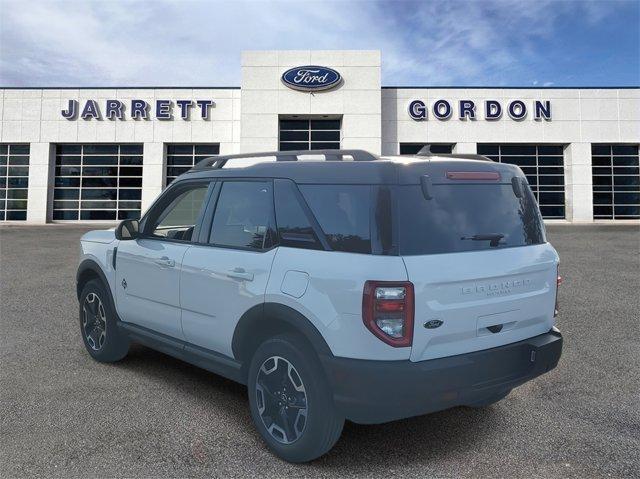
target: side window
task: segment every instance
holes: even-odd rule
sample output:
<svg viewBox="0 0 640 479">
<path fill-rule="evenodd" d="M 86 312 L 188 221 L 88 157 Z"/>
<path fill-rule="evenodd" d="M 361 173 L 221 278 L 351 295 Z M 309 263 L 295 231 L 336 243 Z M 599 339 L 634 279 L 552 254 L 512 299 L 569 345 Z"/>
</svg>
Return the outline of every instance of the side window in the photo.
<svg viewBox="0 0 640 479">
<path fill-rule="evenodd" d="M 294 189 L 296 187 L 290 180 L 276 180 L 275 185 L 276 222 L 281 246 L 308 249 L 323 249 L 301 205 Z"/>
<path fill-rule="evenodd" d="M 307 202 L 324 233 L 332 249 L 339 251 L 358 253 L 371 253 L 370 215 L 371 189 L 370 185 L 301 185 L 300 189 Z"/>
<path fill-rule="evenodd" d="M 214 245 L 240 248 L 263 249 L 271 245 L 270 229 L 272 225 L 273 195 L 271 182 L 245 181 L 226 181 L 222 185 L 215 212 L 209 242 Z"/>
<path fill-rule="evenodd" d="M 191 241 L 196 224 L 203 207 L 204 201 L 207 195 L 208 184 L 199 184 L 182 192 L 174 199 L 165 208 L 154 220 L 148 231 L 151 231 L 151 235 L 155 237 L 187 241 Z"/>
</svg>

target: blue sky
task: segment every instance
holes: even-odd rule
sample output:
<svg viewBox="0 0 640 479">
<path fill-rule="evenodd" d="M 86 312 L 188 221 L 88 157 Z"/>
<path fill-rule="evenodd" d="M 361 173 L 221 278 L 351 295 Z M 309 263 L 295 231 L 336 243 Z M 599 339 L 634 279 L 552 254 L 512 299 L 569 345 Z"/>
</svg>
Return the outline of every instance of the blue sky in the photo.
<svg viewBox="0 0 640 479">
<path fill-rule="evenodd" d="M 640 82 L 640 0 L 604 1 L 503 0 L 499 1 L 321 1 L 256 2 L 84 0 L 56 1 L 0 0 L 0 86 L 240 86 L 240 51 L 267 49 L 381 49 L 383 62 L 382 85 L 499 86 L 639 86 Z"/>
</svg>

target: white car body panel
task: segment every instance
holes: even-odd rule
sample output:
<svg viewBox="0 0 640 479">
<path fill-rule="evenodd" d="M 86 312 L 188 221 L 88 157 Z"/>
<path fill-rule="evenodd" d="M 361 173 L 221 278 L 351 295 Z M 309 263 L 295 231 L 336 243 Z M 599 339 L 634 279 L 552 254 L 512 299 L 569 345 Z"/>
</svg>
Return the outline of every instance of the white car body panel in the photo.
<svg viewBox="0 0 640 479">
<path fill-rule="evenodd" d="M 184 339 L 180 320 L 181 316 L 179 295 L 181 267 L 183 258 L 190 245 L 155 239 L 138 239 L 127 241 L 121 241 L 118 247 L 115 283 L 114 287 L 117 311 L 122 321 L 129 322 L 180 339 Z M 126 280 L 126 289 L 121 283 Z"/>
<path fill-rule="evenodd" d="M 232 339 L 235 328 L 242 315 L 254 306 L 263 303 L 268 280 L 276 250 L 258 252 L 199 245 L 193 245 L 187 252 L 184 258 L 180 286 L 180 300 L 182 311 L 182 326 L 186 341 L 201 347 L 232 357 Z"/>
<path fill-rule="evenodd" d="M 362 298 L 365 280 L 407 281 L 407 273 L 400 256 L 385 256 L 280 247 L 274 262 L 265 297 L 266 302 L 280 303 L 295 309 L 308 319 L 320 332 L 335 356 L 362 359 L 393 360 L 407 360 L 410 355 L 410 348 L 396 348 L 384 343 L 374 336 L 365 326 L 362 320 Z M 290 271 L 308 275 L 308 284 L 303 295 L 298 298 L 290 294 L 283 293 L 282 286 Z"/>
<path fill-rule="evenodd" d="M 549 331 L 554 325 L 554 314 L 558 255 L 551 245 L 547 244 L 472 252 L 403 257 L 408 272 L 409 280 L 413 282 L 415 290 L 415 323 L 411 361 L 419 361 L 466 353 L 495 347 L 523 340 Z M 422 325 L 429 320 L 441 320 L 443 325 L 434 329 L 427 329 Z M 503 324 L 501 332 L 493 333 L 486 328 Z"/>
<path fill-rule="evenodd" d="M 115 233 L 113 229 L 110 230 L 95 230 L 87 232 L 81 237 L 80 246 L 80 264 L 85 260 L 91 260 L 98 264 L 107 279 L 110 290 L 113 298 L 115 298 L 116 292 L 114 287 L 115 283 L 115 271 L 113 268 L 113 254 L 114 248 L 118 246 L 119 242 L 115 237 Z"/>
</svg>

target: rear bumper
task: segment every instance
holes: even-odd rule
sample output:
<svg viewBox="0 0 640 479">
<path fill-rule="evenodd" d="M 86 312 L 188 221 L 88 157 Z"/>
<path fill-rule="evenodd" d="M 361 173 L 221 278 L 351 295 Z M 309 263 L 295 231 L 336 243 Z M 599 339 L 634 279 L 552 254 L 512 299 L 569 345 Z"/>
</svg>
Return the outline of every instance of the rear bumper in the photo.
<svg viewBox="0 0 640 479">
<path fill-rule="evenodd" d="M 333 389 L 336 404 L 347 419 L 364 424 L 381 423 L 437 411 L 460 405 L 471 405 L 501 394 L 553 369 L 557 364 L 561 355 L 563 338 L 559 331 L 555 328 L 547 333 L 522 341 L 495 348 L 449 357 L 418 362 L 361 360 L 323 356 L 321 360 Z"/>
</svg>

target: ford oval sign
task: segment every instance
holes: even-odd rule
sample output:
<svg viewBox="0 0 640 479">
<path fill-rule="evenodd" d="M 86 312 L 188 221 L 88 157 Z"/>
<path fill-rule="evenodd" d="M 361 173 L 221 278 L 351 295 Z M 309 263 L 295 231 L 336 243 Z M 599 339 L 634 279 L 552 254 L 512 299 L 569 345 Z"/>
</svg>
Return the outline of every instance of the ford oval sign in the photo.
<svg viewBox="0 0 640 479">
<path fill-rule="evenodd" d="M 296 90 L 305 91 L 320 91 L 329 89 L 338 85 L 342 79 L 341 75 L 336 71 L 330 68 L 318 66 L 299 66 L 285 71 L 282 76 L 282 82 L 288 87 Z"/>
</svg>

